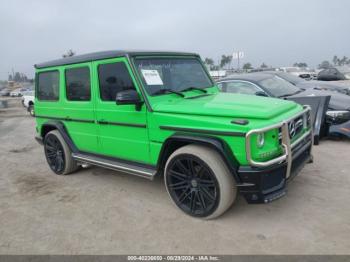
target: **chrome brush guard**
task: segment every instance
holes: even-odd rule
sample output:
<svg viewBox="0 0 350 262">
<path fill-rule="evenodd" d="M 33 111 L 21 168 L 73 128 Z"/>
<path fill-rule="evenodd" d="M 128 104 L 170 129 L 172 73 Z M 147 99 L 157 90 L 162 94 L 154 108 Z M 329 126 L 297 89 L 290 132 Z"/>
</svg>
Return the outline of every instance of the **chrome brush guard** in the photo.
<svg viewBox="0 0 350 262">
<path fill-rule="evenodd" d="M 300 142 L 304 139 L 311 134 L 311 152 L 312 150 L 313 143 L 312 126 L 311 121 L 309 118 L 311 109 L 310 106 L 304 105 L 302 111 L 294 116 L 277 124 L 271 125 L 263 128 L 250 130 L 246 135 L 246 141 L 245 145 L 246 149 L 246 157 L 248 162 L 251 166 L 258 167 L 266 167 L 286 161 L 287 166 L 286 179 L 290 176 L 291 171 L 292 159 L 292 149 Z M 251 148 L 251 136 L 254 134 L 263 133 L 273 129 L 281 129 L 281 143 L 283 150 L 283 154 L 273 159 L 264 162 L 256 161 L 252 159 Z M 310 128 L 308 131 L 304 132 L 301 136 L 291 143 L 290 134 L 289 124 L 293 121 L 302 116 L 303 122 L 303 130 L 309 126 Z"/>
</svg>

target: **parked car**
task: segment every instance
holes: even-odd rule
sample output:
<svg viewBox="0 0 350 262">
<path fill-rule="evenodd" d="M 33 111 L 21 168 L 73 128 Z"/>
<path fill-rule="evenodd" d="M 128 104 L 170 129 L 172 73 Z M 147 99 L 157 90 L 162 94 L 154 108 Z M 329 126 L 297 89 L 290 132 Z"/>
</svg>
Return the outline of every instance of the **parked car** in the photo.
<svg viewBox="0 0 350 262">
<path fill-rule="evenodd" d="M 28 91 L 28 89 L 24 88 L 18 88 L 10 92 L 10 96 L 13 97 L 18 97 L 22 96 L 22 93 L 26 91 Z"/>
<path fill-rule="evenodd" d="M 11 91 L 7 88 L 5 88 L 0 91 L 0 96 L 9 96 Z"/>
<path fill-rule="evenodd" d="M 219 81 L 218 82 L 219 87 L 223 92 L 247 94 L 252 95 L 265 96 L 279 98 L 303 97 L 314 96 L 331 96 L 328 109 L 326 113 L 326 134 L 350 137 L 350 96 L 326 90 L 305 89 L 295 86 L 278 76 L 268 73 L 250 73 L 248 74 L 243 74 L 233 75 Z"/>
<path fill-rule="evenodd" d="M 309 80 L 316 79 L 317 77 L 317 75 L 315 71 L 308 69 L 310 68 L 292 67 L 281 67 L 280 66 L 279 71 L 291 74 L 301 78 Z"/>
<path fill-rule="evenodd" d="M 170 197 L 180 210 L 191 216 L 209 219 L 217 217 L 227 210 L 235 200 L 237 191 L 250 203 L 266 203 L 286 195 L 286 182 L 297 174 L 303 165 L 311 160 L 312 132 L 309 107 L 278 99 L 221 93 L 197 54 L 179 52 L 143 52 L 109 51 L 70 57 L 36 65 L 37 84 L 35 105 L 37 140 L 43 143 L 45 155 L 49 166 L 55 174 L 64 175 L 75 172 L 81 163 L 92 164 L 151 179 L 158 175 L 164 176 L 165 186 Z M 298 124 L 297 129 L 290 130 L 288 126 Z"/>
<path fill-rule="evenodd" d="M 317 78 L 318 80 L 327 81 L 349 80 L 350 80 L 350 67 L 348 66 L 339 66 L 341 67 L 336 67 L 325 69 L 319 72 Z"/>
<path fill-rule="evenodd" d="M 32 91 L 28 91 L 24 92 L 22 98 L 22 102 L 23 106 L 27 108 L 27 110 L 30 114 L 31 116 L 35 116 L 34 106 L 35 94 L 33 90 Z"/>
<path fill-rule="evenodd" d="M 345 85 L 332 82 L 321 81 L 313 80 L 308 81 L 306 80 L 291 74 L 283 72 L 275 71 L 269 71 L 264 73 L 271 73 L 269 74 L 275 75 L 289 82 L 290 83 L 303 89 L 311 89 L 324 90 L 335 91 L 343 94 L 350 95 L 350 87 L 345 86 Z"/>
</svg>

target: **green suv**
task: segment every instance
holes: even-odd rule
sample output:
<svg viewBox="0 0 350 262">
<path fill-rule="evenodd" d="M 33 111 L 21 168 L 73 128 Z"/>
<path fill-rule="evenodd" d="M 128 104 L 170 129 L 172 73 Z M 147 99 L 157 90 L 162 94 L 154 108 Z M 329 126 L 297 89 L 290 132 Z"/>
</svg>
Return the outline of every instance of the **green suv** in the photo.
<svg viewBox="0 0 350 262">
<path fill-rule="evenodd" d="M 164 176 L 165 186 L 173 202 L 183 211 L 191 216 L 209 219 L 219 216 L 228 209 L 235 200 L 238 191 L 250 203 L 266 203 L 283 196 L 286 191 L 286 182 L 296 175 L 306 162 L 311 161 L 312 139 L 309 107 L 278 99 L 235 94 L 220 93 L 197 54 L 176 52 L 107 51 L 65 58 L 35 65 L 36 71 L 36 96 L 35 100 L 37 140 L 44 145 L 44 151 L 49 166 L 54 173 L 64 175 L 74 172 L 83 164 L 91 164 L 151 179 L 157 176 Z"/>
</svg>

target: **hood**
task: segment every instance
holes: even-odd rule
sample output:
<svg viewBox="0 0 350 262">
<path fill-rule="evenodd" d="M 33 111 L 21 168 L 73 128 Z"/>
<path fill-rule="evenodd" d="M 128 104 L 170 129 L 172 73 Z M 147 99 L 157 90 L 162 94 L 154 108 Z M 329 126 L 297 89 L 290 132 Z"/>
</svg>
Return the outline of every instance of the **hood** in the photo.
<svg viewBox="0 0 350 262">
<path fill-rule="evenodd" d="M 211 95 L 196 97 L 165 99 L 152 104 L 153 111 L 167 113 L 189 114 L 213 116 L 220 116 L 254 119 L 269 119 L 273 118 L 298 107 L 296 103 L 279 99 L 240 94 L 226 93 L 216 93 Z"/>
<path fill-rule="evenodd" d="M 325 90 L 307 89 L 306 90 L 291 97 L 315 96 L 331 96 L 331 98 L 329 104 L 329 109 L 340 110 L 350 110 L 350 96 L 343 94 L 335 92 Z"/>
</svg>

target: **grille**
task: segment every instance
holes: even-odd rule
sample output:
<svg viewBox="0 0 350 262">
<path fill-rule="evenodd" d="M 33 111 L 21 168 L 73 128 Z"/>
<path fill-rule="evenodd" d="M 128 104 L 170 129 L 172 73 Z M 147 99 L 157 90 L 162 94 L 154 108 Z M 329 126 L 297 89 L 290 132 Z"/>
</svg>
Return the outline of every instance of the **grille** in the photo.
<svg viewBox="0 0 350 262">
<path fill-rule="evenodd" d="M 295 118 L 288 122 L 288 130 L 290 139 L 292 139 L 297 136 L 302 132 L 304 123 L 303 116 L 302 114 L 302 116 Z M 282 128 L 279 128 L 279 132 L 278 136 L 279 144 L 283 143 L 282 142 Z M 309 118 L 307 118 L 307 127 L 309 127 L 309 122 L 310 122 Z"/>
<path fill-rule="evenodd" d="M 303 116 L 300 116 L 288 122 L 288 127 L 289 135 L 291 139 L 300 134 L 303 129 Z"/>
</svg>

